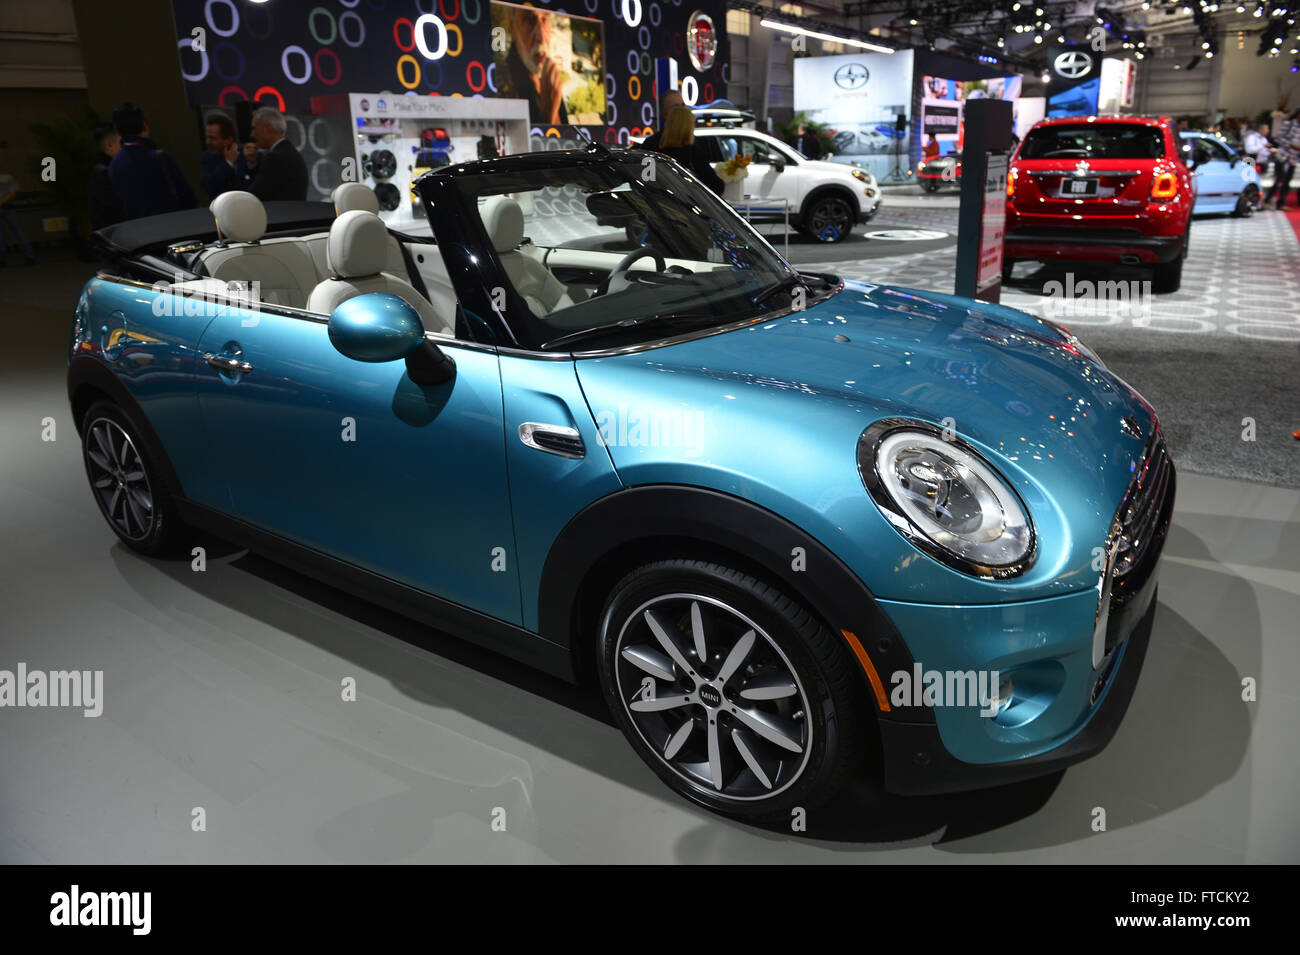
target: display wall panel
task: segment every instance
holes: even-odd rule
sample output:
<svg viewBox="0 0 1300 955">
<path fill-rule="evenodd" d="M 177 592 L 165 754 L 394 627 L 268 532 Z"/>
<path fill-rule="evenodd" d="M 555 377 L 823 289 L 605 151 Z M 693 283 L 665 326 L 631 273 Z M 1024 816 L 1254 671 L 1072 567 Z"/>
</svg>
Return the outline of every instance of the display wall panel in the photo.
<svg viewBox="0 0 1300 955">
<path fill-rule="evenodd" d="M 537 139 L 572 140 L 580 127 L 609 143 L 625 143 L 658 123 L 653 88 L 655 58 L 676 57 L 682 77 L 692 77 L 697 102 L 724 97 L 728 55 L 725 4 L 720 0 L 535 0 L 529 14 L 509 15 L 514 5 L 495 5 L 489 0 L 339 0 L 335 3 L 253 3 L 246 0 L 173 0 L 179 55 L 191 106 L 228 105 L 238 100 L 266 97 L 290 113 L 321 113 L 325 99 L 356 91 L 382 91 L 397 95 L 462 96 L 518 96 L 523 73 L 511 76 L 505 63 L 536 28 L 529 21 L 547 20 L 553 49 L 557 34 L 564 34 L 567 54 L 556 50 L 559 83 L 564 103 L 558 113 L 542 109 L 537 96 L 529 97 L 537 114 L 530 117 Z M 715 49 L 704 56 L 691 57 L 691 38 Z M 194 45 L 195 30 L 201 31 L 201 50 Z"/>
</svg>

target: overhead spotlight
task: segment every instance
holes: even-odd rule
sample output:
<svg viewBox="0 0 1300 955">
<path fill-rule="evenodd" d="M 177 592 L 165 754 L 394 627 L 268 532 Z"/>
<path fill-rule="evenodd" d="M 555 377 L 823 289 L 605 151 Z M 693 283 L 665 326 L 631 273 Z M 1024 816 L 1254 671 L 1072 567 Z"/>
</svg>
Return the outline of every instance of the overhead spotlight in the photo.
<svg viewBox="0 0 1300 955">
<path fill-rule="evenodd" d="M 1041 44 L 1043 40 L 1042 35 L 1035 35 L 1033 39 L 1035 44 Z"/>
<path fill-rule="evenodd" d="M 1209 42 L 1203 42 L 1201 45 L 1203 49 L 1207 50 L 1211 47 L 1210 46 Z"/>
<path fill-rule="evenodd" d="M 1212 51 L 1207 51 L 1204 55 L 1206 59 L 1213 58 L 1214 54 Z"/>
<path fill-rule="evenodd" d="M 1050 71 L 1049 73 L 1046 69 L 1042 74 L 1041 79 L 1044 84 L 1050 83 L 1051 79 Z"/>
</svg>

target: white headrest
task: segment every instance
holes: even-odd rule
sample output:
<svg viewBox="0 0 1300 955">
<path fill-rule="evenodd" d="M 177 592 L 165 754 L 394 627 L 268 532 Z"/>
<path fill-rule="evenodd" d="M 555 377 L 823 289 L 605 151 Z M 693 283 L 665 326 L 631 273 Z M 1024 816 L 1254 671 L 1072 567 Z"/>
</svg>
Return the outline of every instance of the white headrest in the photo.
<svg viewBox="0 0 1300 955">
<path fill-rule="evenodd" d="M 359 210 L 377 214 L 379 210 L 378 200 L 372 189 L 359 182 L 348 182 L 342 184 L 334 190 L 331 197 L 335 208 L 336 217 L 348 211 Z"/>
<path fill-rule="evenodd" d="M 331 226 L 327 247 L 328 264 L 333 274 L 343 278 L 360 278 L 374 275 L 381 272 L 388 259 L 388 231 L 382 220 L 375 213 L 359 210 L 351 210 L 340 215 Z"/>
<path fill-rule="evenodd" d="M 220 194 L 209 206 L 214 217 L 219 235 L 228 240 L 238 242 L 253 242 L 259 240 L 266 231 L 267 223 L 267 213 L 260 199 L 251 193 L 243 191 L 230 191 Z"/>
<path fill-rule="evenodd" d="M 493 196 L 488 199 L 482 207 L 481 214 L 486 229 L 496 251 L 501 252 L 512 251 L 518 247 L 524 237 L 524 214 L 518 202 L 506 196 Z"/>
</svg>

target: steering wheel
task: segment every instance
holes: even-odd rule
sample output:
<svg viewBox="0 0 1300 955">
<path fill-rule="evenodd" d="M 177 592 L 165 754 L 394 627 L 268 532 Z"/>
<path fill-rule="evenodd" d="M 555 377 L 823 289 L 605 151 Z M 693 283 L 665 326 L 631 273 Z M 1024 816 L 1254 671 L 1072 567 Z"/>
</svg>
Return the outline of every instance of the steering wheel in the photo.
<svg viewBox="0 0 1300 955">
<path fill-rule="evenodd" d="M 663 254 L 656 248 L 649 246 L 642 246 L 625 255 L 614 267 L 609 274 L 596 290 L 594 295 L 603 295 L 609 292 L 619 292 L 630 286 L 631 282 L 625 275 L 634 262 L 649 255 L 654 258 L 657 271 L 663 273 L 666 269 L 666 263 Z"/>
</svg>

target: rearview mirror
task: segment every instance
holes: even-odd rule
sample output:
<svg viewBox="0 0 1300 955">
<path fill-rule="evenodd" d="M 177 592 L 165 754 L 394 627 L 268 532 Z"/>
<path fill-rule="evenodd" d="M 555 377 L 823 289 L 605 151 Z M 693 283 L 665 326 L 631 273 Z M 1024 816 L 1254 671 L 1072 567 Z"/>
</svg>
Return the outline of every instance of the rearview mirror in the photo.
<svg viewBox="0 0 1300 955">
<path fill-rule="evenodd" d="M 783 172 L 786 167 L 786 164 L 784 160 L 780 158 L 774 157 L 771 162 L 772 170 L 778 173 Z"/>
<path fill-rule="evenodd" d="M 334 347 L 345 357 L 367 363 L 381 363 L 405 359 L 409 378 L 418 385 L 442 384 L 454 375 L 455 367 L 451 359 L 434 344 L 426 339 L 422 321 L 415 308 L 397 295 L 377 292 L 359 295 L 341 302 L 330 315 L 327 334 Z"/>
</svg>

